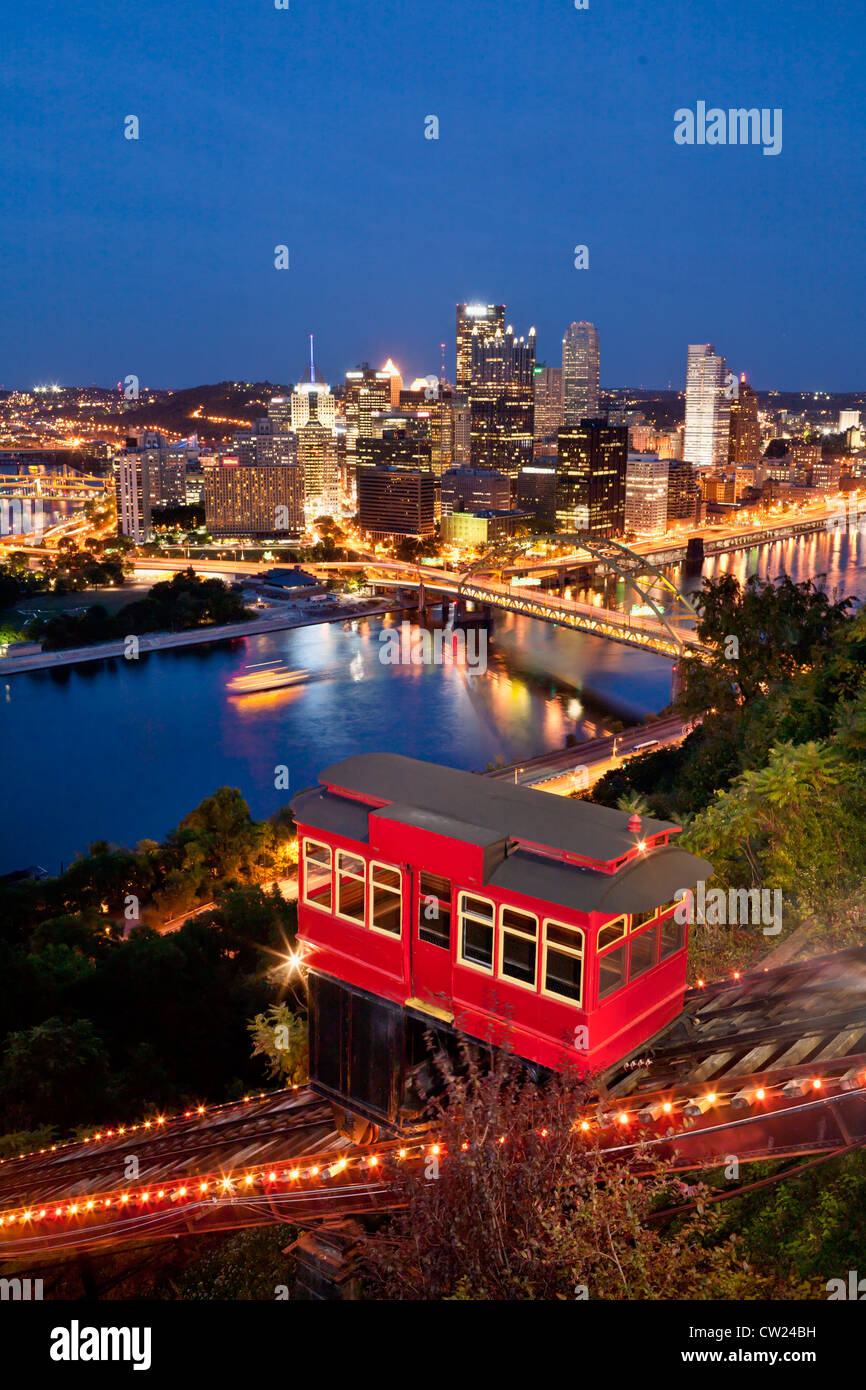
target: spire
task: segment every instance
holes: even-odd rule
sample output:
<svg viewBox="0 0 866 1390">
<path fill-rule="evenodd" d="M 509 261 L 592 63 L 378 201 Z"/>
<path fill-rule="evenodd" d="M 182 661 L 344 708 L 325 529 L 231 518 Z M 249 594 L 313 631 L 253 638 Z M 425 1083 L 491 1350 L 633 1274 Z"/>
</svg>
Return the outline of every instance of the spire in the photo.
<svg viewBox="0 0 866 1390">
<path fill-rule="evenodd" d="M 311 385 L 315 383 L 314 349 L 314 336 L 311 332 L 310 337 L 310 377 Z"/>
</svg>

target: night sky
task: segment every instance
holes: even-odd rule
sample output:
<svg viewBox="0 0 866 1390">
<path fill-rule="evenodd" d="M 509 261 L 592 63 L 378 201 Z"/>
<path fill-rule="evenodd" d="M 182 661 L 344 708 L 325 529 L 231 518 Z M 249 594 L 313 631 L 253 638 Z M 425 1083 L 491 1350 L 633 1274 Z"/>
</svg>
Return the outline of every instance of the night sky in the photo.
<svg viewBox="0 0 866 1390">
<path fill-rule="evenodd" d="M 439 3 L 291 0 L 287 11 L 268 0 L 42 0 L 4 6 L 0 51 L 2 143 L 0 190 L 0 383 L 9 387 L 45 382 L 112 384 L 130 372 L 148 386 L 180 386 L 228 378 L 288 382 L 305 369 L 308 333 L 316 332 L 318 365 L 333 383 L 362 359 L 378 366 L 391 354 L 407 378 L 438 369 L 443 339 L 452 378 L 457 300 L 505 301 L 516 330 L 538 329 L 538 360 L 559 361 L 563 328 L 573 319 L 590 319 L 600 327 L 602 385 L 682 386 L 688 341 L 711 341 L 760 388 L 854 390 L 864 386 L 864 0 L 638 3 L 634 0 L 595 0 L 582 12 L 569 0 L 446 0 Z M 783 148 L 776 158 L 755 147 L 677 147 L 673 111 L 700 101 L 723 107 L 783 108 Z M 590 269 L 573 269 L 574 245 L 589 245 Z M 290 270 L 273 268 L 275 245 L 289 246 Z M 124 139 L 124 118 L 140 118 L 140 140 Z M 439 141 L 423 138 L 427 115 L 440 119 Z"/>
</svg>

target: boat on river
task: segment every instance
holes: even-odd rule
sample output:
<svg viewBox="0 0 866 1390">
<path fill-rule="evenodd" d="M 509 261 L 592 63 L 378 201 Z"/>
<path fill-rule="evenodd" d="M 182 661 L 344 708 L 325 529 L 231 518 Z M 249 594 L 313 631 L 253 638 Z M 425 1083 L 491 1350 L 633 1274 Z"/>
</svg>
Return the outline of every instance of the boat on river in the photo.
<svg viewBox="0 0 866 1390">
<path fill-rule="evenodd" d="M 290 670 L 283 663 L 268 662 L 249 666 L 244 673 L 229 680 L 226 689 L 230 695 L 245 695 L 275 690 L 305 684 L 310 678 L 310 672 L 306 670 Z"/>
</svg>

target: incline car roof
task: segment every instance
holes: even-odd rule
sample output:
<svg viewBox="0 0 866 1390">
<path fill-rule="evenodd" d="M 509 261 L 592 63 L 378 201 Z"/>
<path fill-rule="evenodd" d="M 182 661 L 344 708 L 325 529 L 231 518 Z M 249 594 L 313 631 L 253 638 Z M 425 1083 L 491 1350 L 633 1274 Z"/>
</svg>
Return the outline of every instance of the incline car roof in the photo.
<svg viewBox="0 0 866 1390">
<path fill-rule="evenodd" d="M 503 836 L 608 863 L 635 849 L 636 835 L 628 829 L 630 814 L 577 799 L 567 798 L 392 753 L 372 753 L 353 756 L 331 765 L 320 774 L 319 781 L 327 787 L 386 804 L 413 808 L 489 829 Z M 679 829 L 673 823 L 646 817 L 641 819 L 640 838 L 648 840 L 657 835 Z"/>
</svg>

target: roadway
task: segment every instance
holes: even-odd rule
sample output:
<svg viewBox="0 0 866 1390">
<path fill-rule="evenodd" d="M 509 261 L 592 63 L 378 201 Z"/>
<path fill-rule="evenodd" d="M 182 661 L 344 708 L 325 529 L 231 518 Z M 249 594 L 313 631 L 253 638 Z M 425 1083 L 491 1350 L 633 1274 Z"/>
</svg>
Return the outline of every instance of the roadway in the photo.
<svg viewBox="0 0 866 1390">
<path fill-rule="evenodd" d="M 508 781 L 561 795 L 569 795 L 573 792 L 586 789 L 606 773 L 623 766 L 628 759 L 646 752 L 679 745 L 701 721 L 700 717 L 685 721 L 681 716 L 671 715 L 618 734 L 601 737 L 493 770 L 486 775 L 494 779 Z"/>
</svg>

